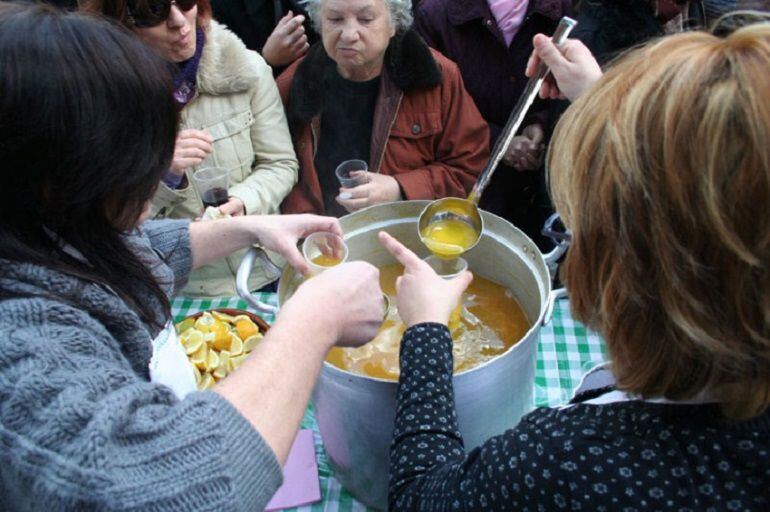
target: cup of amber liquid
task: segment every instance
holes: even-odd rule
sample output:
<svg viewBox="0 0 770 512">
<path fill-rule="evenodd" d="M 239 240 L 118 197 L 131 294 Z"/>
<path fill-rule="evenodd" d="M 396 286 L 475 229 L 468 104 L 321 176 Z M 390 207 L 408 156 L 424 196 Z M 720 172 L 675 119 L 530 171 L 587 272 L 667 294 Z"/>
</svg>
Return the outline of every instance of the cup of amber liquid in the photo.
<svg viewBox="0 0 770 512">
<path fill-rule="evenodd" d="M 311 270 L 311 275 L 316 275 L 330 268 L 345 262 L 348 256 L 348 248 L 343 238 L 331 232 L 315 232 L 308 236 L 304 241 L 302 245 L 302 253 Z"/>
<path fill-rule="evenodd" d="M 458 257 L 454 258 L 443 258 L 433 255 L 431 255 L 423 259 L 436 273 L 436 274 L 445 279 L 452 279 L 458 276 L 463 272 L 468 269 L 468 262 L 463 258 Z"/>
</svg>

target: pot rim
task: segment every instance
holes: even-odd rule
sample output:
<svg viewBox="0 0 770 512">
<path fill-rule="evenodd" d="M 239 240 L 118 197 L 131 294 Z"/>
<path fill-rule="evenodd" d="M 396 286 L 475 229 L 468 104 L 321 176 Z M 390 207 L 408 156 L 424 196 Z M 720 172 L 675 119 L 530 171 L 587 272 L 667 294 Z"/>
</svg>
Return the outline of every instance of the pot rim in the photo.
<svg viewBox="0 0 770 512">
<path fill-rule="evenodd" d="M 527 243 L 523 248 L 518 245 L 514 247 L 514 253 L 534 275 L 540 295 L 539 313 L 536 319 L 532 321 L 528 330 L 523 334 L 519 340 L 504 352 L 491 359 L 472 368 L 453 374 L 453 379 L 458 377 L 465 376 L 494 364 L 521 346 L 526 344 L 525 341 L 539 332 L 548 307 L 549 297 L 551 293 L 551 284 L 550 279 L 542 280 L 534 267 L 541 265 L 545 275 L 549 275 L 545 255 L 538 249 L 536 245 L 524 232 L 501 217 L 481 209 L 482 214 L 508 224 L 522 236 Z M 338 372 L 342 376 L 348 376 L 375 382 L 398 385 L 399 379 L 394 380 L 358 374 L 338 367 L 324 359 L 321 371 L 329 371 Z M 488 227 L 490 223 L 485 221 L 483 230 L 476 245 L 486 236 L 497 240 L 502 243 L 498 234 L 489 231 Z M 384 227 L 393 225 L 395 220 L 405 224 L 413 221 L 411 216 L 399 219 L 389 219 L 382 223 Z M 345 241 L 357 235 L 362 231 L 361 227 L 345 233 L 344 237 Z M 426 205 L 432 202 L 427 200 L 409 201 Z M 372 231 L 379 221 L 367 226 L 366 231 Z M 363 212 L 382 205 L 374 205 L 356 212 Z M 415 221 L 419 219 L 419 215 L 413 219 Z"/>
</svg>

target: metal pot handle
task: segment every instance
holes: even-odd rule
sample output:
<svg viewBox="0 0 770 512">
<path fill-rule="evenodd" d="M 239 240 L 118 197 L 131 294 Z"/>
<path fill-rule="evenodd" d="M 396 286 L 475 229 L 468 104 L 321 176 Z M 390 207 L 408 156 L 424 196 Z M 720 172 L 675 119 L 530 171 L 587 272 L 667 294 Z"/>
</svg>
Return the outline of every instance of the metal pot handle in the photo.
<svg viewBox="0 0 770 512">
<path fill-rule="evenodd" d="M 263 249 L 257 246 L 249 248 L 238 268 L 236 278 L 236 289 L 239 296 L 251 307 L 263 314 L 275 315 L 278 311 L 278 307 L 259 301 L 249 290 L 248 280 L 255 262 L 258 258 L 269 276 L 275 276 L 275 281 L 280 275 L 280 270 L 269 258 Z"/>
<path fill-rule="evenodd" d="M 543 255 L 543 257 L 552 279 L 554 277 L 558 268 L 558 261 L 566 252 L 569 247 L 571 239 L 571 235 L 569 231 L 560 231 L 555 228 L 555 224 L 560 218 L 559 213 L 554 213 L 545 221 L 542 233 L 553 240 L 556 245 L 554 249 Z M 551 291 L 543 318 L 542 323 L 543 327 L 551 321 L 556 301 L 560 299 L 569 297 L 566 288 L 562 287 Z"/>
<path fill-rule="evenodd" d="M 569 247 L 571 239 L 571 235 L 568 230 L 563 232 L 555 229 L 555 223 L 561 219 L 558 213 L 553 213 L 545 222 L 542 231 L 543 235 L 549 237 L 556 245 L 553 250 L 543 255 L 544 260 L 548 268 L 551 278 L 555 277 L 558 266 L 557 262 L 566 252 Z"/>
<path fill-rule="evenodd" d="M 568 294 L 566 288 L 559 288 L 550 292 L 548 301 L 541 325 L 543 326 L 547 325 L 551 321 L 556 301 L 560 299 L 567 298 Z"/>
</svg>

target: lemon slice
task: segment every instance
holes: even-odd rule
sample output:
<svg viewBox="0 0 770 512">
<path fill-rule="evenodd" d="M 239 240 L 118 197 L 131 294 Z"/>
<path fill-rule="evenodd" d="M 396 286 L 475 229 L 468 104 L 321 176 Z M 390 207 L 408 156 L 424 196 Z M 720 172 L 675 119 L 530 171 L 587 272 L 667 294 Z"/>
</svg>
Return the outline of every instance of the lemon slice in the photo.
<svg viewBox="0 0 770 512">
<path fill-rule="evenodd" d="M 197 367 L 196 365 L 192 364 L 191 367 L 192 367 L 196 383 L 197 386 L 200 382 L 202 377 L 200 371 Z"/>
<path fill-rule="evenodd" d="M 215 322 L 214 317 L 208 312 L 205 312 L 195 321 L 194 326 L 195 328 L 205 333 L 209 333 L 212 326 Z"/>
<path fill-rule="evenodd" d="M 247 338 L 243 345 L 243 349 L 245 353 L 250 353 L 257 345 L 263 336 L 260 332 Z"/>
<path fill-rule="evenodd" d="M 213 376 L 218 380 L 220 380 L 226 377 L 228 373 L 228 362 L 229 358 L 225 359 L 220 354 L 220 358 L 218 367 L 212 372 Z"/>
<path fill-rule="evenodd" d="M 207 332 L 203 334 L 203 338 L 206 344 L 210 346 L 212 345 L 216 338 L 216 334 L 211 332 Z"/>
<path fill-rule="evenodd" d="M 212 311 L 211 313 L 214 318 L 223 322 L 230 324 L 234 324 L 235 322 L 235 317 L 216 311 Z"/>
<path fill-rule="evenodd" d="M 177 332 L 181 334 L 184 333 L 190 329 L 194 328 L 195 321 L 191 318 L 187 318 L 175 325 L 175 327 Z"/>
<path fill-rule="evenodd" d="M 243 362 L 247 357 L 246 353 L 241 355 L 235 356 L 230 358 L 229 360 L 229 364 L 231 367 L 230 372 L 231 372 L 238 368 Z"/>
<path fill-rule="evenodd" d="M 198 386 L 199 390 L 205 390 L 213 388 L 215 384 L 215 380 L 211 374 L 205 373 L 202 377 L 200 382 Z"/>
<path fill-rule="evenodd" d="M 215 350 L 209 350 L 208 352 L 206 364 L 206 368 L 208 371 L 212 371 L 219 367 L 219 356 Z"/>
<path fill-rule="evenodd" d="M 227 368 L 229 359 L 231 358 L 231 355 L 229 351 L 224 350 L 219 353 L 219 367 L 222 368 L 222 367 Z"/>
<path fill-rule="evenodd" d="M 232 356 L 236 356 L 243 353 L 243 342 L 240 337 L 235 334 L 230 334 L 230 342 L 229 351 Z"/>
<path fill-rule="evenodd" d="M 219 353 L 219 364 L 213 373 L 214 377 L 218 379 L 218 380 L 226 377 L 228 373 L 229 369 L 229 365 L 230 353 L 227 351 L 223 351 Z"/>
<path fill-rule="evenodd" d="M 208 352 L 207 346 L 205 344 L 201 344 L 200 348 L 195 353 L 190 356 L 190 361 L 195 365 L 201 370 L 205 371 L 206 367 Z"/>
<path fill-rule="evenodd" d="M 204 343 L 204 335 L 199 331 L 193 329 L 189 331 L 189 335 L 180 338 L 185 349 L 186 354 L 189 355 L 193 354 L 199 350 Z"/>
</svg>

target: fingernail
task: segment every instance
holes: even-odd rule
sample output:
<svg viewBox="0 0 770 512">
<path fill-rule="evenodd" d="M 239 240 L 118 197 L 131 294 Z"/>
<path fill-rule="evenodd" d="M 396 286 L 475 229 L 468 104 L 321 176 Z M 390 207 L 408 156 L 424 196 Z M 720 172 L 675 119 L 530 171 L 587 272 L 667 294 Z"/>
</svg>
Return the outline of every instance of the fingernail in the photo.
<svg viewBox="0 0 770 512">
<path fill-rule="evenodd" d="M 352 198 L 352 194 L 347 192 L 342 192 L 344 193 L 339 194 L 338 198 L 342 200 L 347 200 Z"/>
</svg>

